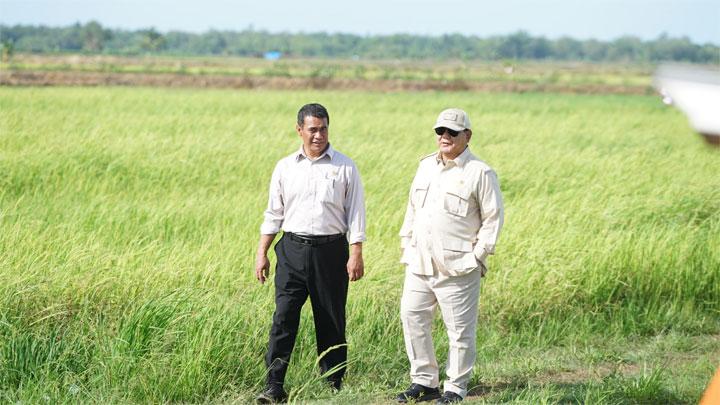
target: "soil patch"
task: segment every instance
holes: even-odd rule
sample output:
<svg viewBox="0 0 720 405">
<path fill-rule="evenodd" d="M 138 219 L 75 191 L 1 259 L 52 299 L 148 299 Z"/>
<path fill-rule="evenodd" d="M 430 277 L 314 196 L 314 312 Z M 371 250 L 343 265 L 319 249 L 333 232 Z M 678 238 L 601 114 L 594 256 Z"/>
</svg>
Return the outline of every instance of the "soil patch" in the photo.
<svg viewBox="0 0 720 405">
<path fill-rule="evenodd" d="M 514 92 L 518 93 L 537 92 L 591 94 L 652 94 L 652 88 L 641 86 L 635 86 L 600 84 L 580 84 L 576 85 L 515 82 L 483 82 L 420 80 L 372 80 L 329 78 L 270 77 L 259 76 L 186 74 L 163 73 L 161 74 L 131 73 L 80 72 L 74 71 L 24 71 L 0 71 L 0 85 L 7 86 L 133 86 L 199 88 L 271 89 L 286 90 L 321 89 L 393 92 L 408 91 L 464 91 L 487 92 Z"/>
</svg>

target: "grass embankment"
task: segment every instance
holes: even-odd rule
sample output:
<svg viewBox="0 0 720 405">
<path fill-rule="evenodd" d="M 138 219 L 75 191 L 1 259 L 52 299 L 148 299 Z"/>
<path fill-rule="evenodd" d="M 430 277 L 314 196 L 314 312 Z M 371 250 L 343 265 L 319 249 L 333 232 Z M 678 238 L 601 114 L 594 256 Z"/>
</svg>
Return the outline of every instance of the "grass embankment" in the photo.
<svg viewBox="0 0 720 405">
<path fill-rule="evenodd" d="M 579 62 L 547 62 L 525 61 L 488 62 L 472 61 L 390 61 L 354 60 L 286 59 L 271 61 L 255 58 L 217 57 L 135 57 L 64 55 L 23 55 L 16 55 L 8 62 L 0 63 L 0 85 L 133 85 L 156 86 L 282 89 L 356 89 L 391 91 L 406 90 L 435 90 L 456 91 L 469 90 L 489 92 L 537 92 L 541 91 L 571 93 L 649 94 L 653 92 L 651 85 L 652 65 L 603 64 Z"/>
<path fill-rule="evenodd" d="M 705 147 L 691 132 L 683 115 L 650 97 L 441 93 L 391 94 L 328 92 L 278 92 L 135 89 L 4 88 L 0 93 L 0 398 L 4 402 L 248 402 L 264 382 L 263 360 L 272 309 L 273 285 L 259 286 L 253 276 L 254 253 L 271 170 L 277 160 L 299 146 L 292 124 L 298 106 L 308 101 L 321 101 L 331 110 L 331 143 L 357 161 L 366 189 L 369 239 L 365 247 L 367 277 L 351 286 L 348 308 L 350 367 L 345 390 L 334 397 L 317 376 L 311 316 L 306 309 L 287 381 L 293 400 L 385 402 L 408 382 L 398 310 L 404 269 L 398 264 L 398 230 L 418 158 L 434 150 L 433 120 L 438 111 L 450 105 L 467 108 L 476 127 L 470 147 L 498 171 L 507 207 L 506 225 L 482 291 L 477 365 L 472 382 L 473 401 L 631 403 L 696 402 L 720 359 L 720 182 L 717 172 L 720 154 Z M 446 339 L 439 327 L 435 339 L 443 362 Z"/>
</svg>

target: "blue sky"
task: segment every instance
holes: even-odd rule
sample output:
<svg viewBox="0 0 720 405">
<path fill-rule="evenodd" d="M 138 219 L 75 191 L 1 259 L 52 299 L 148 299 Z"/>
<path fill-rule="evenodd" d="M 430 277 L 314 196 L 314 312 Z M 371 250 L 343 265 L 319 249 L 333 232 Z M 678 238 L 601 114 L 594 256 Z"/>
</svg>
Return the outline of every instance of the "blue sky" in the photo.
<svg viewBox="0 0 720 405">
<path fill-rule="evenodd" d="M 687 36 L 697 43 L 711 42 L 720 45 L 720 0 L 542 0 L 538 1 L 520 0 L 444 0 L 365 0 L 348 2 L 325 0 L 306 1 L 186 0 L 0 0 L 0 24 L 39 24 L 58 26 L 95 20 L 108 27 L 131 29 L 154 27 L 160 31 L 177 30 L 201 32 L 211 29 L 240 30 L 250 27 L 276 32 L 341 32 L 365 35 L 374 34 L 405 33 L 437 35 L 448 33 L 483 36 L 500 35 L 524 30 L 531 34 L 555 38 L 565 35 L 581 39 L 594 38 L 604 40 L 614 39 L 623 35 L 634 35 L 644 39 L 652 39 L 664 32 L 673 37 Z"/>
</svg>

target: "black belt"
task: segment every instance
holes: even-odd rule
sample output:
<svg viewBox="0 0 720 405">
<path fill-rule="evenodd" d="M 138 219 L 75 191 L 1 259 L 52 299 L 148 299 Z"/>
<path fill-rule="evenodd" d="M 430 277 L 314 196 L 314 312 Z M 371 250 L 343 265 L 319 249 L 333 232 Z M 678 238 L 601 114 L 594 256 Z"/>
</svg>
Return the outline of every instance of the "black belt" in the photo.
<svg viewBox="0 0 720 405">
<path fill-rule="evenodd" d="M 344 234 L 324 235 L 320 236 L 306 235 L 299 235 L 294 233 L 288 232 L 284 232 L 292 241 L 303 244 L 308 245 L 314 246 L 326 244 L 332 242 L 346 236 Z"/>
</svg>

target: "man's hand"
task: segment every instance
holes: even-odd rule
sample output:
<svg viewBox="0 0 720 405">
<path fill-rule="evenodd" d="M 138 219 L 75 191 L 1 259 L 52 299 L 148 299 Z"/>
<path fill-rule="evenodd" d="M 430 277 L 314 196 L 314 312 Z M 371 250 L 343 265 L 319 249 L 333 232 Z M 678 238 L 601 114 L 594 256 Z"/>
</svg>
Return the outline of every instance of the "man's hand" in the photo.
<svg viewBox="0 0 720 405">
<path fill-rule="evenodd" d="M 348 276 L 350 281 L 356 281 L 362 278 L 364 274 L 364 264 L 362 254 L 362 243 L 356 243 L 351 245 L 351 250 L 349 259 L 347 263 L 347 270 Z"/>
<path fill-rule="evenodd" d="M 257 256 L 255 266 L 255 274 L 260 283 L 263 284 L 269 276 L 270 264 L 267 253 L 272 242 L 276 234 L 263 234 L 260 238 L 258 245 Z"/>
<path fill-rule="evenodd" d="M 270 263 L 268 258 L 266 254 L 262 254 L 258 253 L 255 266 L 255 271 L 256 277 L 262 285 L 265 282 L 269 275 Z"/>
</svg>

